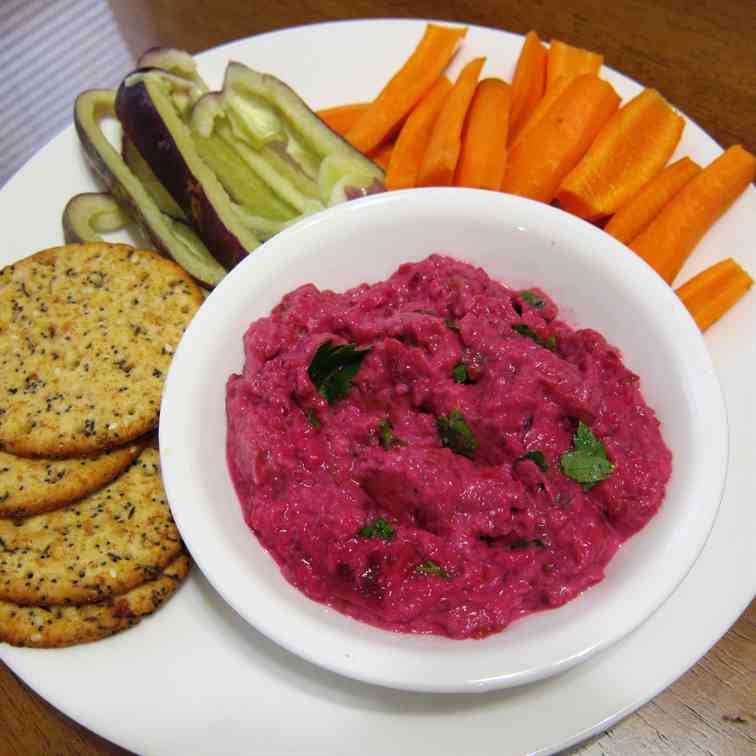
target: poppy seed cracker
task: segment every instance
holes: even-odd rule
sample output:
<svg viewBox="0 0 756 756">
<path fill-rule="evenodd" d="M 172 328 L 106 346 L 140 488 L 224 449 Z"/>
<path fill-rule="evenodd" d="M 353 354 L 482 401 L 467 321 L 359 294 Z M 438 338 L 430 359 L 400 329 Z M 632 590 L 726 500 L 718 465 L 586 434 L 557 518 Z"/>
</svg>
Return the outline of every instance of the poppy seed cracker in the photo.
<svg viewBox="0 0 756 756">
<path fill-rule="evenodd" d="M 181 554 L 154 579 L 144 583 L 121 595 L 104 602 L 80 606 L 24 606 L 0 600 L 0 640 L 16 646 L 47 648 L 61 647 L 98 640 L 135 625 L 144 617 L 154 612 L 174 594 L 189 571 L 192 562 L 186 554 Z"/>
<path fill-rule="evenodd" d="M 201 290 L 179 266 L 155 253 L 107 243 L 89 243 L 50 248 L 0 270 L 0 446 L 18 456 L 66 457 L 81 456 L 126 443 L 152 430 L 157 424 L 162 387 L 174 351 L 188 323 L 202 302 Z"/>
<path fill-rule="evenodd" d="M 109 483 L 130 465 L 148 442 L 143 441 L 84 457 L 63 459 L 26 458 L 13 455 L 0 451 L 0 516 L 18 519 L 54 510 L 83 497 Z"/>
<path fill-rule="evenodd" d="M 167 503 L 160 475 L 159 452 L 148 446 L 130 468 L 109 485 L 66 507 L 17 522 L 0 519 L 0 599 L 19 604 L 41 606 L 94 603 L 125 592 L 154 577 L 181 552 L 182 544 Z"/>
</svg>

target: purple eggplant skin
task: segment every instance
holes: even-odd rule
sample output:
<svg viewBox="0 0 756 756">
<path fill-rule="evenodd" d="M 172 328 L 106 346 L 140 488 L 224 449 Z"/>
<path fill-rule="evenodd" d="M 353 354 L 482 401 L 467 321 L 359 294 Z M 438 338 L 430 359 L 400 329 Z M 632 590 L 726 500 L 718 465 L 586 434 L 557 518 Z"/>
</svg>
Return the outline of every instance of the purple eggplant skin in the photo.
<svg viewBox="0 0 756 756">
<path fill-rule="evenodd" d="M 246 244 L 224 223 L 201 181 L 193 174 L 154 100 L 144 75 L 153 72 L 160 73 L 159 69 L 139 69 L 123 79 L 116 96 L 116 113 L 126 136 L 130 139 L 153 170 L 158 179 L 174 198 L 208 248 L 225 268 L 230 269 L 247 257 L 249 251 L 257 246 L 257 241 L 245 240 Z"/>
<path fill-rule="evenodd" d="M 122 143 L 121 156 L 124 162 L 141 182 L 162 212 L 175 220 L 186 222 L 186 217 L 170 195 L 160 183 L 147 163 L 130 140 L 124 136 Z"/>
</svg>

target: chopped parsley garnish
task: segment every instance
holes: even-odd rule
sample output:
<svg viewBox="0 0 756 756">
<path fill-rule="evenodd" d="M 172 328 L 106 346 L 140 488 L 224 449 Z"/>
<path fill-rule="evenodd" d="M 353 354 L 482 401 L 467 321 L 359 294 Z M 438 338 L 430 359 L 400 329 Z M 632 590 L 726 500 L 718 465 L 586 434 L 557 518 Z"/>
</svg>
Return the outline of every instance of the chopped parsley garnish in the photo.
<svg viewBox="0 0 756 756">
<path fill-rule="evenodd" d="M 526 324 L 514 324 L 511 329 L 519 334 L 530 338 L 540 346 L 552 350 L 556 349 L 556 338 L 553 334 L 546 339 L 542 338 Z"/>
<path fill-rule="evenodd" d="M 392 423 L 388 418 L 384 418 L 379 424 L 377 428 L 378 436 L 380 445 L 386 450 L 390 450 L 392 447 L 401 443 L 400 439 L 394 434 Z"/>
<path fill-rule="evenodd" d="M 472 459 L 479 444 L 461 412 L 455 409 L 448 414 L 439 416 L 436 421 L 437 429 L 442 445 L 454 452 Z"/>
<path fill-rule="evenodd" d="M 459 332 L 459 327 L 456 321 L 452 319 L 445 319 L 444 322 L 447 328 L 454 331 Z"/>
<path fill-rule="evenodd" d="M 452 373 L 453 378 L 455 382 L 462 384 L 468 384 L 473 383 L 469 376 L 466 366 L 461 362 L 453 368 Z"/>
<path fill-rule="evenodd" d="M 520 292 L 519 295 L 521 299 L 533 307 L 538 309 L 542 309 L 545 307 L 546 301 L 536 295 L 532 291 L 526 290 Z"/>
<path fill-rule="evenodd" d="M 545 545 L 541 539 L 537 538 L 531 539 L 524 538 L 513 541 L 510 545 L 510 549 L 515 550 L 524 549 L 533 546 L 540 548 L 543 548 Z"/>
<path fill-rule="evenodd" d="M 315 410 L 311 409 L 307 409 L 305 412 L 306 419 L 310 426 L 316 429 L 321 428 L 321 423 Z"/>
<path fill-rule="evenodd" d="M 391 540 L 394 536 L 395 532 L 395 528 L 390 525 L 385 519 L 379 517 L 371 523 L 361 528 L 358 532 L 358 536 L 365 538 L 380 538 L 384 540 Z"/>
<path fill-rule="evenodd" d="M 579 421 L 573 440 L 574 450 L 563 453 L 560 459 L 561 468 L 565 475 L 575 481 L 590 487 L 607 478 L 615 469 L 615 465 L 607 459 L 605 448 L 603 444 L 583 422 Z"/>
<path fill-rule="evenodd" d="M 416 566 L 415 571 L 416 572 L 423 575 L 430 575 L 440 577 L 447 580 L 451 579 L 451 575 L 439 565 L 430 560 L 426 560 Z"/>
<path fill-rule="evenodd" d="M 548 470 L 548 465 L 545 458 L 543 452 L 535 450 L 527 453 L 518 459 L 518 461 L 525 460 L 531 460 L 544 472 Z"/>
<path fill-rule="evenodd" d="M 316 352 L 308 369 L 308 376 L 320 394 L 331 404 L 346 397 L 350 391 L 353 379 L 370 349 L 357 349 L 355 344 L 347 344 L 332 346 L 332 342 L 328 340 L 321 345 Z"/>
</svg>

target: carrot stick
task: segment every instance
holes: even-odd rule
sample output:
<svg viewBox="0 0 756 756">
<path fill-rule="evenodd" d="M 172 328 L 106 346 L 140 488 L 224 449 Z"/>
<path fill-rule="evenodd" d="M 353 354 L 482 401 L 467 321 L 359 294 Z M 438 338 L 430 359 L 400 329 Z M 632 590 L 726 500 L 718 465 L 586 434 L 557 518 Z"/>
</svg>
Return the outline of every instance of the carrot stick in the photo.
<svg viewBox="0 0 756 756">
<path fill-rule="evenodd" d="M 450 27 L 428 24 L 423 38 L 399 71 L 391 79 L 365 112 L 346 134 L 347 140 L 357 149 L 367 155 L 383 141 L 407 115 L 438 78 L 449 63 L 459 42 L 466 35 L 467 27 Z"/>
<path fill-rule="evenodd" d="M 731 257 L 704 270 L 677 289 L 676 293 L 694 318 L 700 329 L 704 331 L 721 317 L 750 289 L 754 282 L 750 275 Z"/>
<path fill-rule="evenodd" d="M 558 78 L 544 95 L 530 115 L 517 132 L 512 135 L 511 124 L 510 120 L 510 150 L 514 148 L 524 136 L 538 124 L 553 104 L 561 95 L 573 80 L 567 76 L 563 76 Z"/>
<path fill-rule="evenodd" d="M 756 177 L 756 158 L 737 144 L 731 147 L 705 168 L 679 191 L 637 238 L 629 246 L 662 276 L 670 284 L 704 234 Z"/>
<path fill-rule="evenodd" d="M 384 143 L 371 153 L 369 157 L 372 161 L 378 165 L 385 171 L 389 164 L 395 145 L 395 141 L 392 140 Z"/>
<path fill-rule="evenodd" d="M 585 74 L 574 79 L 541 120 L 518 144 L 510 153 L 502 187 L 502 191 L 546 202 L 552 200 L 562 180 L 579 161 L 588 149 L 601 128 L 618 108 L 620 99 L 610 84 L 600 79 L 594 74 Z"/>
<path fill-rule="evenodd" d="M 646 89 L 621 107 L 604 126 L 583 158 L 564 179 L 557 193 L 560 208 L 588 220 L 596 220 L 612 214 L 663 169 L 679 142 L 685 122 L 654 89 Z"/>
<path fill-rule="evenodd" d="M 507 143 L 511 96 L 511 87 L 500 79 L 490 78 L 478 82 L 463 129 L 461 150 L 454 181 L 454 185 L 498 191 L 502 181 L 506 164 Z"/>
<path fill-rule="evenodd" d="M 390 190 L 415 187 L 420 166 L 438 114 L 448 93 L 453 87 L 447 76 L 442 75 L 409 115 L 398 136 L 385 177 L 386 188 Z"/>
<path fill-rule="evenodd" d="M 658 214 L 667 203 L 695 176 L 701 171 L 701 167 L 687 156 L 668 166 L 654 178 L 637 194 L 620 208 L 610 219 L 604 228 L 606 232 L 625 244 L 630 244 L 635 238 Z"/>
<path fill-rule="evenodd" d="M 343 137 L 368 108 L 370 103 L 350 103 L 320 110 L 315 114 L 334 131 Z"/>
<path fill-rule="evenodd" d="M 480 72 L 485 62 L 485 58 L 481 57 L 471 61 L 463 68 L 457 80 L 445 99 L 432 130 L 431 136 L 420 166 L 417 182 L 417 186 L 451 186 L 461 149 L 461 139 L 465 118 L 475 91 Z"/>
<path fill-rule="evenodd" d="M 560 76 L 566 76 L 571 79 L 583 74 L 590 73 L 598 74 L 603 63 L 603 55 L 579 48 L 557 40 L 551 40 L 548 53 L 546 77 L 546 89 L 548 90 Z"/>
<path fill-rule="evenodd" d="M 546 78 L 547 52 L 537 35 L 535 31 L 530 31 L 526 36 L 517 62 L 512 82 L 511 107 L 509 121 L 510 133 L 513 137 L 524 124 L 544 94 Z"/>
</svg>

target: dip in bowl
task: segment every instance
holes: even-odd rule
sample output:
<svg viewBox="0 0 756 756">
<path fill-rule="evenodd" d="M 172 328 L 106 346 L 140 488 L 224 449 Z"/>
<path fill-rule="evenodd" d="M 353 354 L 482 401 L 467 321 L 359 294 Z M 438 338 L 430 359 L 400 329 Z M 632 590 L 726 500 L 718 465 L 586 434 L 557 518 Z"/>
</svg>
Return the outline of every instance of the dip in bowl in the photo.
<svg viewBox="0 0 756 756">
<path fill-rule="evenodd" d="M 198 565 L 221 594 L 252 625 L 293 652 L 334 671 L 369 682 L 411 690 L 476 691 L 529 682 L 565 669 L 630 632 L 663 602 L 693 565 L 713 522 L 721 495 L 726 465 L 726 439 L 723 403 L 712 367 L 697 327 L 667 285 L 630 251 L 592 226 L 555 209 L 518 198 L 486 192 L 438 189 L 391 193 L 356 201 L 305 220 L 271 240 L 236 268 L 207 299 L 179 346 L 165 387 L 160 434 L 164 481 L 176 521 Z M 509 625 L 507 621 L 462 632 L 443 632 L 466 640 L 389 632 L 355 620 L 307 598 L 283 578 L 278 565 L 245 523 L 226 462 L 226 381 L 244 369 L 243 335 L 252 322 L 268 315 L 286 294 L 306 284 L 337 292 L 388 278 L 401 264 L 423 261 L 434 252 L 482 268 L 488 276 L 513 290 L 544 291 L 560 306 L 559 318 L 574 329 L 594 329 L 620 351 L 627 370 L 640 376 L 641 393 L 660 421 L 663 438 L 674 459 L 663 505 L 644 527 L 615 551 L 603 580 L 556 610 L 532 614 Z M 429 558 L 420 561 L 420 579 L 445 580 L 454 571 Z M 524 474 L 537 489 L 540 458 L 523 459 Z M 521 549 L 541 549 L 538 535 Z M 579 590 L 602 576 L 598 576 L 578 584 Z M 655 445 L 660 459 L 665 445 Z M 524 330 L 516 337 L 532 340 Z M 626 535 L 638 529 L 632 522 Z"/>
</svg>

